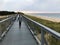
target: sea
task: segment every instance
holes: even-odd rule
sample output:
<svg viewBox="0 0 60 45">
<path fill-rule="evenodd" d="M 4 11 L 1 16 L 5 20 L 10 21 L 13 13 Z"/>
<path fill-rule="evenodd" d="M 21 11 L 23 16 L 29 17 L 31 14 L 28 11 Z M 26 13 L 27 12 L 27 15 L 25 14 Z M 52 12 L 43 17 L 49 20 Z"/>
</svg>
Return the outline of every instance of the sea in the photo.
<svg viewBox="0 0 60 45">
<path fill-rule="evenodd" d="M 28 14 L 35 16 L 33 15 L 38 16 L 45 16 L 55 18 L 60 18 L 60 13 L 30 13 Z"/>
</svg>

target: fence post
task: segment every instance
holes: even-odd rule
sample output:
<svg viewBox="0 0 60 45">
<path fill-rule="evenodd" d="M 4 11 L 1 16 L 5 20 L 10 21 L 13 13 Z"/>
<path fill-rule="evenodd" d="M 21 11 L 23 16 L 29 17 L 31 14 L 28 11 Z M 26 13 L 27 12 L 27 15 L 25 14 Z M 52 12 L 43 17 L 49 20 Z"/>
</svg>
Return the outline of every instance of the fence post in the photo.
<svg viewBox="0 0 60 45">
<path fill-rule="evenodd" d="M 44 45 L 44 32 L 42 28 L 41 29 L 41 45 Z"/>
</svg>

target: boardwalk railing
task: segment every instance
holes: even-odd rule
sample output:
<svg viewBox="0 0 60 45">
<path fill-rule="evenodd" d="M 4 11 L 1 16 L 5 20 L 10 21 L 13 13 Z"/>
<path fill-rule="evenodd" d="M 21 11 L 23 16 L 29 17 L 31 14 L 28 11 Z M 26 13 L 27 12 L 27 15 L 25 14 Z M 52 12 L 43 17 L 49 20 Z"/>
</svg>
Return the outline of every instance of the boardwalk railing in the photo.
<svg viewBox="0 0 60 45">
<path fill-rule="evenodd" d="M 41 45 L 49 45 L 45 38 L 45 32 L 49 33 L 51 35 L 58 40 L 60 40 L 60 33 L 57 32 L 41 24 L 25 16 L 23 16 L 23 21 L 24 19 L 26 23 L 31 29 L 34 33 L 37 33 L 36 31 L 35 31 L 37 26 L 38 30 L 40 27 L 41 39 L 40 41 Z M 33 34 L 35 35 L 37 34 Z M 34 25 L 34 26 L 33 27 L 33 25 Z M 39 42 L 39 41 L 38 40 L 38 42 Z"/>
<path fill-rule="evenodd" d="M 13 15 L 1 21 L 0 22 L 0 40 L 4 37 L 6 33 L 9 29 L 13 23 L 16 18 L 17 15 L 15 15 L 17 14 Z"/>
</svg>

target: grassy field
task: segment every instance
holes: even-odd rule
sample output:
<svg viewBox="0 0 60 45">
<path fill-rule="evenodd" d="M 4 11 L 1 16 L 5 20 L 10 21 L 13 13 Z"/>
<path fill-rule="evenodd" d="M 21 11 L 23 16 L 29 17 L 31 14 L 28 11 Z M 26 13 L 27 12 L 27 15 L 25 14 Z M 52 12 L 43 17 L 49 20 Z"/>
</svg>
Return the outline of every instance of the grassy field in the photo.
<svg viewBox="0 0 60 45">
<path fill-rule="evenodd" d="M 48 20 L 46 20 L 39 18 L 33 16 L 25 15 L 26 16 L 42 24 L 56 31 L 60 33 L 60 21 L 59 23 L 50 21 Z M 60 45 L 60 40 L 58 40 L 54 37 L 48 33 L 46 31 L 45 35 L 46 39 L 47 40 L 49 45 Z M 40 27 L 38 27 L 32 24 L 30 24 L 30 27 L 33 27 L 34 26 L 37 31 L 38 29 L 38 32 L 40 32 L 40 28 L 39 30 Z"/>
</svg>

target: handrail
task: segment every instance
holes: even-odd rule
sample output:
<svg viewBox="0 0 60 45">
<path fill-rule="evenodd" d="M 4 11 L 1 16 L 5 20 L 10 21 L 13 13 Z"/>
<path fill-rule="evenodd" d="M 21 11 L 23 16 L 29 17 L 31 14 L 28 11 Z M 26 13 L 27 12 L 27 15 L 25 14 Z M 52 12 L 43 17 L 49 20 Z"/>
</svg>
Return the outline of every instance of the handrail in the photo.
<svg viewBox="0 0 60 45">
<path fill-rule="evenodd" d="M 10 18 L 7 18 L 1 21 L 0 22 L 1 23 L 8 20 L 12 18 L 13 17 L 8 17 Z"/>
<path fill-rule="evenodd" d="M 0 21 L 0 23 L 1 23 L 10 19 L 16 17 L 16 14 L 14 17 L 12 16 Z"/>
<path fill-rule="evenodd" d="M 45 35 L 42 33 L 45 31 L 49 33 L 56 38 L 60 40 L 60 33 L 57 32 L 52 29 L 49 28 L 35 21 L 31 19 L 26 16 L 23 15 L 24 20 L 26 20 L 27 22 L 27 20 L 31 22 L 40 27 L 41 27 L 41 35 Z M 41 45 L 44 45 L 44 41 L 45 40 L 41 39 L 42 40 L 41 44 L 42 43 Z M 43 38 L 45 36 L 40 37 Z"/>
<path fill-rule="evenodd" d="M 15 16 L 11 16 L 5 19 L 0 21 L 0 40 L 3 38 L 6 33 L 13 23 L 17 15 L 13 15 Z"/>
</svg>

